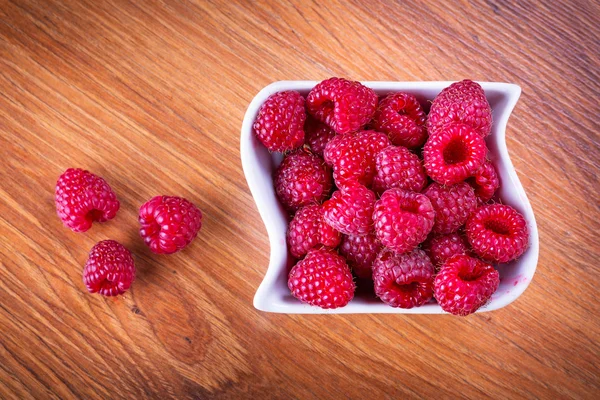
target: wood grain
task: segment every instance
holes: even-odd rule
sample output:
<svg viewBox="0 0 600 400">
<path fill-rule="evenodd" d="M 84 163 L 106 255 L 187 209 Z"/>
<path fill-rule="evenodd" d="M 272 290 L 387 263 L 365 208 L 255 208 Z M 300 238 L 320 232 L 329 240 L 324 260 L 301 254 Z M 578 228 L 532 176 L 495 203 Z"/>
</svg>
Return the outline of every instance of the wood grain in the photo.
<svg viewBox="0 0 600 400">
<path fill-rule="evenodd" d="M 0 0 L 0 398 L 45 398 L 255 398 L 597 398 L 600 394 L 600 324 L 598 299 L 600 247 L 599 181 L 600 7 L 596 1 L 538 2 L 463 1 L 450 4 L 412 2 L 275 2 L 189 1 Z M 249 101 L 265 84 L 282 79 L 321 79 L 336 75 L 362 80 L 450 80 L 466 78 L 519 83 L 524 93 L 507 126 L 509 152 L 535 211 L 541 235 L 541 251 L 537 274 L 521 299 L 503 309 L 462 319 L 445 316 L 392 316 L 382 315 L 306 316 L 265 314 L 252 309 L 252 297 L 267 267 L 269 248 L 266 232 L 245 183 L 239 159 L 239 127 Z M 123 203 L 116 219 L 78 235 L 63 227 L 54 212 L 53 191 L 57 175 L 70 166 L 84 167 L 107 178 Z M 202 233 L 186 251 L 168 257 L 152 255 L 138 237 L 136 220 L 138 205 L 156 194 L 182 195 L 200 206 L 205 215 Z M 130 293 L 111 300 L 87 294 L 81 280 L 82 267 L 93 243 L 111 237 L 133 250 L 140 273 Z"/>
</svg>

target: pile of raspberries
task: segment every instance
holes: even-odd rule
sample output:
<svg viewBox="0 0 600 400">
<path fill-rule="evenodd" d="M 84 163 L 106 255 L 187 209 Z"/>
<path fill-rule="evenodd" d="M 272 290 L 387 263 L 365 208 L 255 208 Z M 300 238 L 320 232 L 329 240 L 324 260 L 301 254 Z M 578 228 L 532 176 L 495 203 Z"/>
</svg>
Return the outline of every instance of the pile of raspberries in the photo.
<svg viewBox="0 0 600 400">
<path fill-rule="evenodd" d="M 75 232 L 87 232 L 95 222 L 105 222 L 114 218 L 121 206 L 114 191 L 103 178 L 86 170 L 75 168 L 68 168 L 58 179 L 55 190 L 55 202 L 57 214 L 65 226 Z M 139 235 L 154 254 L 171 254 L 182 250 L 196 237 L 202 226 L 202 212 L 194 204 L 182 197 L 170 196 L 155 196 L 139 207 Z M 136 273 L 135 263 L 131 253 L 126 247 L 114 240 L 103 240 L 94 245 L 90 252 L 83 271 L 83 280 L 89 292 L 109 296 L 116 296 L 125 293 L 134 281 Z"/>
<path fill-rule="evenodd" d="M 494 196 L 500 184 L 494 165 L 487 158 L 486 137 L 491 133 L 492 110 L 480 85 L 470 80 L 454 83 L 443 90 L 431 103 L 429 113 L 414 95 L 407 93 L 390 93 L 381 98 L 371 89 L 359 83 L 340 78 L 330 78 L 319 83 L 304 97 L 296 91 L 274 93 L 261 106 L 253 126 L 255 135 L 268 150 L 286 154 L 273 176 L 276 195 L 290 215 L 287 237 L 289 252 L 298 260 L 289 273 L 288 286 L 293 296 L 305 303 L 327 309 L 343 307 L 353 299 L 356 288 L 355 277 L 371 285 L 380 300 L 391 307 L 413 308 L 436 300 L 444 311 L 457 315 L 468 315 L 488 303 L 499 285 L 500 277 L 493 264 L 515 260 L 527 250 L 529 238 L 526 220 L 521 214 Z"/>
</svg>

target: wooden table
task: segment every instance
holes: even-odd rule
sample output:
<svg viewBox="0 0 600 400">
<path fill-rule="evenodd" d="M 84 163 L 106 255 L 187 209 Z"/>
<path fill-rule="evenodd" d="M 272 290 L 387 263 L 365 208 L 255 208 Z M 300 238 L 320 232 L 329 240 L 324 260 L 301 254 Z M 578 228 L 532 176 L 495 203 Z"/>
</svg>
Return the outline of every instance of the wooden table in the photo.
<svg viewBox="0 0 600 400">
<path fill-rule="evenodd" d="M 600 396 L 599 250 L 599 182 L 600 8 L 598 2 L 461 2 L 450 6 L 413 2 L 304 2 L 158 1 L 68 1 L 2 0 L 0 4 L 0 375 L 0 398 L 304 398 L 592 398 Z M 510 153 L 534 209 L 541 235 L 541 254 L 535 278 L 523 296 L 505 309 L 468 317 L 376 315 L 310 316 L 266 314 L 252 308 L 252 299 L 268 264 L 269 245 L 264 227 L 245 182 L 239 159 L 239 129 L 247 104 L 264 85 L 282 79 L 322 79 L 339 75 L 359 80 L 454 80 L 466 78 L 519 83 L 524 93 L 510 120 L 507 134 Z M 79 235 L 63 227 L 54 210 L 54 185 L 59 174 L 68 167 L 83 167 L 106 177 L 123 203 L 116 219 Z M 200 206 L 205 215 L 203 231 L 187 250 L 171 256 L 153 256 L 138 237 L 137 210 L 144 201 L 157 194 L 182 195 Z M 87 294 L 80 275 L 89 250 L 99 239 L 116 239 L 135 252 L 138 279 L 126 295 L 116 299 Z"/>
</svg>

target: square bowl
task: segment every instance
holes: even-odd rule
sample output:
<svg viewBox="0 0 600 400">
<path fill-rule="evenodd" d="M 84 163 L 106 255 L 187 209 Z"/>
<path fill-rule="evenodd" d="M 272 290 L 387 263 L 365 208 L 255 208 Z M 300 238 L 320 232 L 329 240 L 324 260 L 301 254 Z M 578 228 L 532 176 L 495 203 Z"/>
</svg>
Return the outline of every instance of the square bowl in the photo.
<svg viewBox="0 0 600 400">
<path fill-rule="evenodd" d="M 245 114 L 241 130 L 240 148 L 242 165 L 247 182 L 267 231 L 270 244 L 270 260 L 265 276 L 254 297 L 254 307 L 262 311 L 282 313 L 309 314 L 387 313 L 404 314 L 440 314 L 444 312 L 437 303 L 431 302 L 419 307 L 408 309 L 393 308 L 372 297 L 358 293 L 347 306 L 330 310 L 304 304 L 292 296 L 287 286 L 287 275 L 294 262 L 286 246 L 287 213 L 276 198 L 272 179 L 273 173 L 281 162 L 282 154 L 269 152 L 257 139 L 252 128 L 259 109 L 265 100 L 274 93 L 287 90 L 295 90 L 306 96 L 318 81 L 279 81 L 266 86 L 254 97 Z M 497 170 L 501 183 L 499 194 L 504 204 L 508 204 L 522 213 L 527 221 L 530 234 L 530 246 L 518 260 L 497 266 L 501 279 L 500 285 L 489 303 L 477 312 L 489 311 L 501 308 L 511 303 L 525 291 L 535 273 L 539 252 L 539 238 L 533 211 L 509 157 L 505 139 L 506 126 L 510 115 L 521 93 L 520 87 L 514 84 L 489 82 L 479 82 L 485 91 L 493 112 L 493 124 L 491 134 L 486 139 L 490 158 Z M 448 81 L 422 82 L 393 82 L 373 81 L 361 83 L 372 88 L 380 96 L 392 92 L 406 92 L 414 95 L 421 101 L 431 101 L 443 89 L 454 82 Z"/>
</svg>

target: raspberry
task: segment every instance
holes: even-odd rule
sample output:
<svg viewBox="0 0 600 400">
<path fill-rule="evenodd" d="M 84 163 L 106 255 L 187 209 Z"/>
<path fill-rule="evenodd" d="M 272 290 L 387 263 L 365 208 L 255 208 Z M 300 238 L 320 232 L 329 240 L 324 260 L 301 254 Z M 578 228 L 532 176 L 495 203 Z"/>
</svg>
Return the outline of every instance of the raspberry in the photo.
<svg viewBox="0 0 600 400">
<path fill-rule="evenodd" d="M 462 255 L 467 254 L 469 250 L 464 238 L 457 233 L 449 233 L 451 234 L 439 235 L 435 235 L 423 243 L 423 249 L 428 255 L 436 268 L 440 268 L 443 263 L 451 257 L 455 255 Z"/>
<path fill-rule="evenodd" d="M 326 249 L 311 249 L 306 257 L 295 265 L 290 272 L 288 280 L 288 286 L 293 296 L 305 303 L 327 309 L 331 309 L 345 306 L 354 297 L 355 285 L 350 270 L 345 260 L 334 251 Z"/>
<path fill-rule="evenodd" d="M 373 189 L 378 195 L 391 188 L 400 188 L 417 192 L 421 192 L 427 183 L 427 179 L 421 161 L 417 155 L 410 152 L 407 148 L 403 147 L 390 146 L 378 152 L 375 158 L 376 174 L 373 180 Z"/>
<path fill-rule="evenodd" d="M 196 237 L 202 226 L 202 212 L 193 204 L 184 198 L 171 196 L 156 196 L 141 206 L 139 213 L 139 221 L 141 225 L 140 234 L 146 244 L 150 247 L 151 251 L 157 254 L 169 254 L 174 253 L 183 249 Z"/>
<path fill-rule="evenodd" d="M 392 307 L 411 308 L 423 305 L 433 297 L 433 283 L 435 270 L 429 258 L 423 250 L 416 249 L 409 253 L 398 255 L 388 249 L 383 249 L 378 256 L 373 265 L 373 275 L 375 294 L 385 303 Z"/>
<path fill-rule="evenodd" d="M 425 168 L 428 175 L 434 180 L 439 183 L 449 185 L 463 181 L 477 172 L 484 162 L 487 150 L 484 139 L 478 133 L 468 126 L 461 124 L 446 125 L 442 130 L 430 135 L 423 149 L 423 153 Z"/>
<path fill-rule="evenodd" d="M 470 184 L 474 189 L 476 195 L 482 204 L 490 200 L 500 186 L 499 178 L 493 165 L 490 161 L 486 160 L 473 176 L 467 179 L 466 182 Z"/>
<path fill-rule="evenodd" d="M 335 183 L 338 187 L 342 187 L 349 182 L 356 181 L 366 186 L 370 186 L 376 173 L 375 164 L 375 157 L 378 152 L 386 147 L 391 146 L 389 140 L 385 134 L 374 131 L 362 131 L 353 134 L 343 135 L 339 135 L 330 140 L 326 146 L 324 152 L 324 159 L 328 164 L 333 166 Z"/>
<path fill-rule="evenodd" d="M 435 212 L 430 201 L 425 195 L 395 188 L 387 190 L 375 204 L 373 215 L 374 226 L 377 237 L 383 245 L 395 251 L 399 254 L 410 251 L 426 239 L 434 224 Z"/>
<path fill-rule="evenodd" d="M 129 289 L 135 278 L 136 271 L 134 261 L 129 250 L 114 240 L 105 240 L 97 243 L 91 250 L 83 272 L 83 281 L 90 293 L 99 293 L 105 296 L 116 296 L 122 294 Z"/>
<path fill-rule="evenodd" d="M 75 232 L 84 232 L 90 229 L 93 222 L 104 222 L 114 218 L 120 206 L 115 194 L 106 181 L 102 178 L 85 170 L 69 168 L 58 178 L 55 190 L 55 202 L 57 213 L 64 225 Z"/>
<path fill-rule="evenodd" d="M 434 282 L 434 293 L 437 301 L 443 310 L 455 315 L 464 316 L 471 314 L 486 304 L 497 289 L 500 281 L 498 272 L 490 265 L 478 259 L 464 255 L 455 255 L 444 263 Z"/>
<path fill-rule="evenodd" d="M 436 214 L 433 232 L 444 234 L 451 233 L 457 231 L 461 226 L 465 224 L 469 216 L 474 212 L 477 207 L 477 199 L 471 186 L 464 182 L 448 186 L 444 186 L 434 182 L 423 192 L 430 200 Z"/>
<path fill-rule="evenodd" d="M 378 98 L 374 91 L 358 82 L 351 81 L 341 78 L 330 78 L 319 83 L 311 90 L 307 97 L 307 106 L 308 112 L 320 121 L 326 124 L 339 134 L 344 134 L 356 131 L 365 126 L 371 119 L 376 110 Z"/>
<path fill-rule="evenodd" d="M 287 233 L 287 240 L 290 251 L 294 257 L 299 258 L 303 257 L 309 250 L 321 244 L 331 248 L 335 248 L 340 244 L 341 234 L 329 225 L 323 221 L 323 207 L 317 204 L 312 204 L 298 210 L 289 225 Z"/>
<path fill-rule="evenodd" d="M 478 83 L 468 80 L 454 83 L 440 92 L 433 102 L 427 120 L 427 128 L 430 135 L 435 134 L 444 128 L 444 126 L 450 123 L 457 122 L 465 124 L 474 129 L 481 137 L 485 137 L 491 133 L 492 117 L 491 108 L 485 96 L 485 92 Z"/>
<path fill-rule="evenodd" d="M 486 261 L 493 261 L 503 263 L 513 260 L 519 257 L 524 253 L 528 246 L 529 240 L 529 235 L 526 221 L 522 215 L 510 206 L 499 204 L 494 204 L 490 205 L 485 205 L 477 209 L 468 220 L 466 226 L 467 239 L 476 254 Z"/>
<path fill-rule="evenodd" d="M 376 130 L 387 134 L 394 145 L 412 148 L 417 148 L 423 145 L 427 137 L 426 122 L 426 115 L 416 97 L 407 93 L 393 93 L 381 100 L 373 118 L 372 126 Z"/>
<path fill-rule="evenodd" d="M 313 152 L 323 158 L 323 154 L 326 144 L 337 134 L 331 128 L 309 116 L 308 115 L 305 125 L 306 142 L 310 147 Z"/>
<path fill-rule="evenodd" d="M 378 254 L 381 249 L 381 245 L 373 232 L 363 236 L 347 235 L 343 235 L 339 250 L 341 255 L 345 257 L 350 267 L 357 277 L 365 279 L 372 279 L 372 265 Z"/>
<path fill-rule="evenodd" d="M 263 104 L 260 108 L 253 127 L 256 136 L 269 151 L 285 152 L 299 147 L 304 144 L 305 135 L 303 129 L 306 117 L 304 105 L 305 101 L 303 97 L 296 91 L 286 91 L 272 94 Z"/>
<path fill-rule="evenodd" d="M 276 192 L 279 199 L 284 206 L 291 211 L 295 211 L 301 207 L 309 204 L 322 201 L 328 196 L 332 186 L 332 181 L 330 169 L 325 164 L 322 159 L 305 149 L 299 149 L 286 156 L 274 175 L 274 183 Z"/>
<path fill-rule="evenodd" d="M 349 235 L 367 235 L 372 229 L 373 224 L 372 219 L 373 207 L 376 200 L 375 194 L 364 186 L 354 182 L 333 193 L 331 198 L 323 204 L 324 216 L 324 221 L 340 232 Z"/>
</svg>

